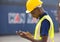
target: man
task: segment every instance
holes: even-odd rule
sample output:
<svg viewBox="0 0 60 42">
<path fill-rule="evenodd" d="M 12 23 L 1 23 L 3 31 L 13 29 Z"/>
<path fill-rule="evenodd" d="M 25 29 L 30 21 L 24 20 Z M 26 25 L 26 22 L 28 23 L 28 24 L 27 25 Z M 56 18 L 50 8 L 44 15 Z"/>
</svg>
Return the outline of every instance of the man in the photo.
<svg viewBox="0 0 60 42">
<path fill-rule="evenodd" d="M 33 42 L 50 42 L 51 41 L 51 42 L 54 42 L 53 38 L 54 38 L 54 25 L 52 20 L 49 15 L 43 10 L 42 5 L 44 3 L 41 1 L 40 0 L 28 0 L 26 4 L 26 8 L 27 10 L 26 13 L 31 13 L 32 17 L 35 17 L 36 19 L 39 19 L 39 20 L 36 26 L 36 28 L 35 28 L 35 34 L 33 35 L 31 33 L 28 32 L 23 32 L 22 30 L 21 32 L 17 32 L 17 34 L 22 37 L 25 38 Z M 50 41 L 47 41 L 50 40 Z M 51 38 L 49 39 L 49 38 Z"/>
</svg>

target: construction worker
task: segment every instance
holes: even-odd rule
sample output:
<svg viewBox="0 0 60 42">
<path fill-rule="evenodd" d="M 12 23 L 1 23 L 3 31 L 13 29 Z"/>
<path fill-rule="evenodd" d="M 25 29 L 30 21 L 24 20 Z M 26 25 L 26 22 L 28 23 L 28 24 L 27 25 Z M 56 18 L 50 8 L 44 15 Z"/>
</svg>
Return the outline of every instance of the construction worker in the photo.
<svg viewBox="0 0 60 42">
<path fill-rule="evenodd" d="M 26 13 L 31 13 L 32 17 L 37 18 L 35 19 L 39 19 L 39 20 L 36 26 L 34 35 L 30 34 L 32 33 L 26 32 L 20 31 L 22 32 L 17 31 L 16 33 L 20 36 L 29 40 L 33 42 L 54 42 L 54 25 L 52 20 L 50 16 L 46 13 L 42 7 L 43 2 L 40 0 L 28 0 L 26 3 L 26 9 L 27 9 Z"/>
</svg>

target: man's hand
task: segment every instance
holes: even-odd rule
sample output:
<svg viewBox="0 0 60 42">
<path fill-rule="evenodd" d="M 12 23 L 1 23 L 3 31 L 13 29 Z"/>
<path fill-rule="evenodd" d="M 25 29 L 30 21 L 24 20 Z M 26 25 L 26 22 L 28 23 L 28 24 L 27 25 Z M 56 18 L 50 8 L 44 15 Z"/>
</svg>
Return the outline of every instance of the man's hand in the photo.
<svg viewBox="0 0 60 42">
<path fill-rule="evenodd" d="M 18 31 L 16 31 L 16 34 L 24 38 L 28 39 L 33 38 L 32 34 L 28 32 Z"/>
</svg>

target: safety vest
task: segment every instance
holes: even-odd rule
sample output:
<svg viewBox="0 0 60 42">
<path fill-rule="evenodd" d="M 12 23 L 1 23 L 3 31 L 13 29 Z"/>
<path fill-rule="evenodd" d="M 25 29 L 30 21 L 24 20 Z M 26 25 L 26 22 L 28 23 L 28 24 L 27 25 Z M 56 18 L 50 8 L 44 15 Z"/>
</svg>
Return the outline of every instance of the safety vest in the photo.
<svg viewBox="0 0 60 42">
<path fill-rule="evenodd" d="M 54 42 L 54 25 L 52 20 L 49 15 L 46 15 L 42 17 L 37 24 L 35 30 L 34 39 L 39 40 L 43 39 L 42 38 L 40 35 L 40 30 L 41 24 L 44 19 L 47 19 L 50 23 L 50 28 L 48 34 L 48 38 L 47 42 Z M 45 23 L 45 25 L 46 25 L 46 24 Z"/>
</svg>

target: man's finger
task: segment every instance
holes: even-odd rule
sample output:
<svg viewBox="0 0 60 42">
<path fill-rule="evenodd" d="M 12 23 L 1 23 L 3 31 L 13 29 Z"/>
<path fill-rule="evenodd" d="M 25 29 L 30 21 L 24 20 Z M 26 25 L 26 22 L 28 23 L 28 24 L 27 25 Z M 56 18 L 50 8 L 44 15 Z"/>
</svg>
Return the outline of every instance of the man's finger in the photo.
<svg viewBox="0 0 60 42">
<path fill-rule="evenodd" d="M 16 34 L 19 35 L 20 35 L 20 32 L 16 31 Z"/>
</svg>

